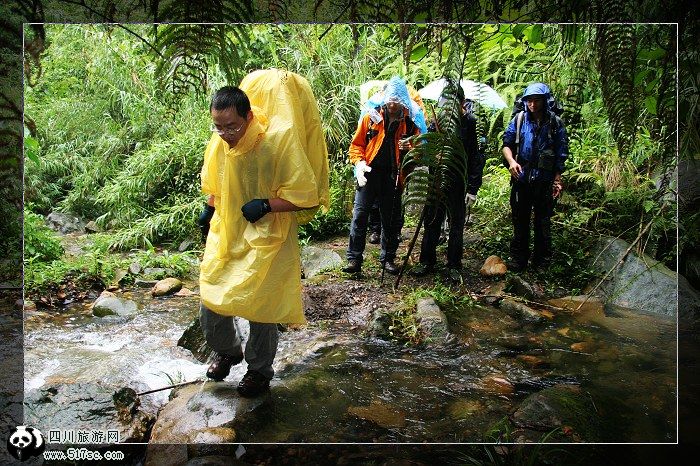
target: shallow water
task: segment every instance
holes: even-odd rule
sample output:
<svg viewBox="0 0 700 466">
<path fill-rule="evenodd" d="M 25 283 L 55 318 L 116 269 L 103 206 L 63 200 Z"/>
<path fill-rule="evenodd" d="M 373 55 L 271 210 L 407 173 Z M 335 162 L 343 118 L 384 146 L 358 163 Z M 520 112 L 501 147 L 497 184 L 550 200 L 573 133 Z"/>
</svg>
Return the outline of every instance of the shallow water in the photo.
<svg viewBox="0 0 700 466">
<path fill-rule="evenodd" d="M 282 332 L 270 400 L 235 427 L 241 441 L 270 442 L 479 442 L 489 440 L 485 433 L 511 415 L 527 395 L 557 384 L 575 384 L 592 399 L 601 425 L 599 442 L 674 442 L 676 438 L 676 322 L 652 316 L 637 316 L 625 310 L 591 306 L 579 311 L 553 311 L 542 324 L 522 323 L 495 307 L 477 307 L 447 310 L 455 338 L 451 343 L 427 348 L 410 348 L 361 335 L 353 327 L 340 321 L 316 322 L 301 330 Z M 196 361 L 187 350 L 175 346 L 178 339 L 197 311 L 197 297 L 154 299 L 138 291 L 131 296 L 143 309 L 133 318 L 94 318 L 85 307 L 74 306 L 57 315 L 36 313 L 25 318 L 25 390 L 31 390 L 49 384 L 99 380 L 116 387 L 129 386 L 138 392 L 203 377 L 207 366 Z M 154 412 L 167 401 L 168 390 L 141 397 L 146 410 Z M 229 380 L 237 380 L 245 371 L 245 364 L 235 367 Z"/>
</svg>

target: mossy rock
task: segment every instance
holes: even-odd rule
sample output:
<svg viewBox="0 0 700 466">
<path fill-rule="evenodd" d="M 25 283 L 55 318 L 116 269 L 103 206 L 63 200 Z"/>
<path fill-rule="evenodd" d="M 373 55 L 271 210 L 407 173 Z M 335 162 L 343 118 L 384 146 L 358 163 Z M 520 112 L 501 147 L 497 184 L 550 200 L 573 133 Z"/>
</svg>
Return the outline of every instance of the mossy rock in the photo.
<svg viewBox="0 0 700 466">
<path fill-rule="evenodd" d="M 551 432 L 560 428 L 562 435 L 555 436 L 558 441 L 574 441 L 593 442 L 600 441 L 601 425 L 595 406 L 591 397 L 577 386 L 571 385 L 555 385 L 527 397 L 510 419 L 518 427 L 544 432 Z"/>
</svg>

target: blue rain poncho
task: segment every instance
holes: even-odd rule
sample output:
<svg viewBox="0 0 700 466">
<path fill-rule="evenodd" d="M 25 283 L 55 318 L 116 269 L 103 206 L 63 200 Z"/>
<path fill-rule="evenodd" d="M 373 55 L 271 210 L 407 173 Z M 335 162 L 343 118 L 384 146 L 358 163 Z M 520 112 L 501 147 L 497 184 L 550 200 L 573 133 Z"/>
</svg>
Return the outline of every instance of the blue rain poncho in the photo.
<svg viewBox="0 0 700 466">
<path fill-rule="evenodd" d="M 377 112 L 376 108 L 392 101 L 399 103 L 408 110 L 410 118 L 423 135 L 427 131 L 427 127 L 424 114 L 419 104 L 411 98 L 407 84 L 399 77 L 394 75 L 387 83 L 384 89 L 370 97 L 366 103 L 362 107 L 359 121 L 361 121 L 365 114 L 369 113 L 372 120 L 375 124 L 379 123 L 382 119 L 381 115 Z"/>
</svg>

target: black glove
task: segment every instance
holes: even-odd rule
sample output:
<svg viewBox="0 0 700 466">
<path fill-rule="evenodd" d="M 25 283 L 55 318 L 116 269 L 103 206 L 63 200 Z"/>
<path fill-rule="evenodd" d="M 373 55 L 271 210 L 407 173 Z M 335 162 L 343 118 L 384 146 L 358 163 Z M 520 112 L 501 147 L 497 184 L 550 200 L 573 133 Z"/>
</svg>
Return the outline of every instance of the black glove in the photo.
<svg viewBox="0 0 700 466">
<path fill-rule="evenodd" d="M 205 203 L 205 206 L 198 219 L 197 222 L 203 237 L 203 240 L 206 241 L 209 230 L 211 218 L 212 218 L 215 211 L 215 207 Z"/>
<path fill-rule="evenodd" d="M 271 208 L 268 199 L 254 199 L 243 205 L 241 209 L 243 215 L 249 222 L 254 223 L 260 219 L 265 215 L 270 212 L 271 212 Z"/>
</svg>

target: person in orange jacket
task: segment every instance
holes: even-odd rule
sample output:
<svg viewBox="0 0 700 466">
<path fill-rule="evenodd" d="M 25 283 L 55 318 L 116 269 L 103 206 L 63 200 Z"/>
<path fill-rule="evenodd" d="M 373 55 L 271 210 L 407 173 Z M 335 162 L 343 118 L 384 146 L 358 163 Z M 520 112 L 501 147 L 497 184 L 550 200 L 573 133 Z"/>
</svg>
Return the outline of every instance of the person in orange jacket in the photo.
<svg viewBox="0 0 700 466">
<path fill-rule="evenodd" d="M 398 236 L 401 220 L 401 196 L 405 174 L 400 171 L 403 156 L 411 147 L 408 137 L 427 132 L 424 115 L 418 104 L 411 99 L 405 82 L 400 77 L 394 77 L 387 83 L 377 107 L 368 107 L 360 120 L 349 149 L 349 161 L 355 166 L 356 188 L 348 248 L 346 252 L 348 264 L 342 271 L 350 273 L 360 273 L 366 241 L 368 218 L 373 202 L 378 198 L 382 228 L 380 261 L 387 272 L 396 275 L 399 271 L 398 266 L 394 263 L 398 246 Z"/>
</svg>

